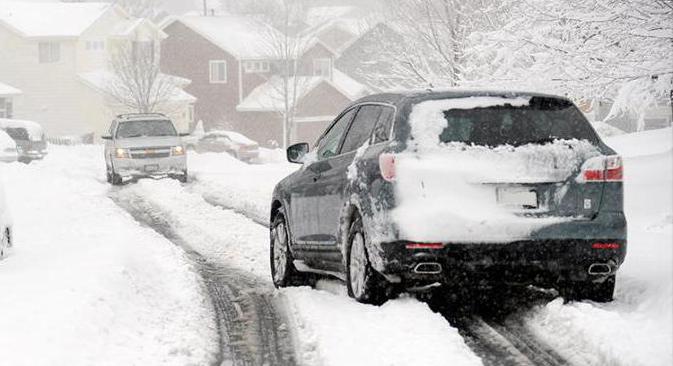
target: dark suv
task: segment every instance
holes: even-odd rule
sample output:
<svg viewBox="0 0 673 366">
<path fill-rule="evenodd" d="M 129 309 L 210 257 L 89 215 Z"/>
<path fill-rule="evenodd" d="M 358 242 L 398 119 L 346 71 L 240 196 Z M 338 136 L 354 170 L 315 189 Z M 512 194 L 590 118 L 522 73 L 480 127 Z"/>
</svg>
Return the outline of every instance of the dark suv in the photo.
<svg viewBox="0 0 673 366">
<path fill-rule="evenodd" d="M 422 290 L 437 287 L 467 287 L 479 283 L 496 284 L 504 282 L 555 288 L 568 299 L 612 300 L 616 273 L 626 254 L 626 220 L 623 212 L 622 159 L 600 139 L 573 102 L 561 97 L 533 93 L 440 91 L 372 95 L 358 100 L 343 111 L 318 140 L 310 154 L 308 144 L 302 143 L 287 148 L 288 161 L 304 164 L 301 169 L 279 182 L 273 193 L 271 215 L 271 271 L 275 286 L 307 285 L 316 273 L 335 276 L 345 281 L 350 295 L 360 302 L 381 303 L 398 290 Z"/>
</svg>

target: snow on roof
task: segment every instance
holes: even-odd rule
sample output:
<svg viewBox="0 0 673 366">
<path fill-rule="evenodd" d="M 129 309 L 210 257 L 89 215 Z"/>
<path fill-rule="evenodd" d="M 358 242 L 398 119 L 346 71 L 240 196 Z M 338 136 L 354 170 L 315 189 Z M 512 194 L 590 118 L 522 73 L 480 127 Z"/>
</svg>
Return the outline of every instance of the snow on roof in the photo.
<svg viewBox="0 0 673 366">
<path fill-rule="evenodd" d="M 98 91 L 105 91 L 112 82 L 113 84 L 114 76 L 110 71 L 99 70 L 92 72 L 78 74 L 78 77 L 87 85 Z M 182 88 L 190 83 L 190 80 L 172 75 L 164 74 L 160 74 L 159 77 L 168 78 L 175 86 L 168 98 L 173 101 L 181 101 L 192 102 L 196 101 L 196 98 L 182 89 Z"/>
<path fill-rule="evenodd" d="M 22 91 L 9 85 L 0 82 L 0 96 L 9 96 L 18 95 L 22 94 Z"/>
<path fill-rule="evenodd" d="M 231 54 L 235 57 L 241 59 L 260 59 L 267 58 L 274 52 L 269 41 L 279 34 L 276 30 L 248 16 L 228 15 L 202 16 L 183 16 L 175 19 L 212 42 L 214 44 Z"/>
<path fill-rule="evenodd" d="M 294 90 L 295 84 L 297 89 L 296 96 L 296 100 L 299 101 L 309 93 L 309 92 L 322 83 L 326 83 L 338 91 L 351 100 L 355 100 L 367 93 L 368 89 L 364 86 L 340 71 L 333 69 L 333 76 L 331 80 L 318 76 L 299 76 L 289 79 L 289 95 L 295 94 Z M 283 79 L 275 75 L 265 83 L 257 87 L 238 105 L 236 109 L 241 112 L 252 111 L 282 111 L 284 107 L 283 88 Z"/>
<path fill-rule="evenodd" d="M 105 13 L 110 7 L 110 3 L 96 3 L 26 2 L 0 0 L 0 25 L 4 25 L 26 37 L 76 37 L 80 35 Z"/>
<path fill-rule="evenodd" d="M 43 134 L 43 130 L 42 126 L 38 123 L 33 121 L 12 119 L 0 118 L 0 129 L 13 128 L 25 128 L 27 131 L 31 139 L 38 140 L 42 138 Z"/>
<path fill-rule="evenodd" d="M 250 111 L 282 111 L 284 107 L 283 88 L 283 79 L 278 76 L 273 76 L 265 83 L 255 88 L 236 108 L 240 112 Z M 299 76 L 288 80 L 289 86 L 289 95 L 295 94 L 295 85 L 296 91 L 297 100 L 301 100 L 307 93 L 322 82 L 324 78 L 309 76 Z"/>
</svg>

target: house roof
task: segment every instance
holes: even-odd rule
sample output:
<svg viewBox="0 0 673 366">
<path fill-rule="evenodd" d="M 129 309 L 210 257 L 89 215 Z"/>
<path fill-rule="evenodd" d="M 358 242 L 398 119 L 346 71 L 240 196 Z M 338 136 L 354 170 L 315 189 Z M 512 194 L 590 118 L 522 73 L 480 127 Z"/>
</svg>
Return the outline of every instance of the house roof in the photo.
<svg viewBox="0 0 673 366">
<path fill-rule="evenodd" d="M 0 25 L 3 25 L 25 37 L 77 37 L 85 31 L 112 6 L 108 3 L 93 3 L 29 2 L 12 1 L 0 0 Z"/>
<path fill-rule="evenodd" d="M 239 59 L 261 59 L 268 58 L 273 52 L 271 43 L 273 38 L 279 35 L 278 31 L 267 25 L 248 16 L 233 15 L 225 14 L 226 15 L 205 16 L 189 15 L 175 18 L 164 25 L 164 29 L 171 24 L 178 21 L 210 41 L 217 46 Z"/>
<path fill-rule="evenodd" d="M 9 85 L 0 82 L 0 96 L 11 96 L 18 95 L 22 94 L 22 91 Z"/>
<path fill-rule="evenodd" d="M 289 79 L 289 95 L 294 95 L 296 85 L 296 100 L 299 101 L 304 98 L 307 94 L 321 84 L 326 83 L 351 100 L 355 100 L 367 93 L 368 89 L 363 85 L 338 70 L 334 69 L 332 80 L 317 76 L 298 76 Z M 278 112 L 282 111 L 284 107 L 283 88 L 283 79 L 278 76 L 273 76 L 265 83 L 254 89 L 236 108 L 238 112 Z"/>
<path fill-rule="evenodd" d="M 99 70 L 97 71 L 77 74 L 78 76 L 83 83 L 92 88 L 98 92 L 104 92 L 113 81 L 115 77 L 111 72 Z M 196 101 L 196 98 L 182 89 L 182 88 L 190 83 L 190 80 L 167 74 L 160 74 L 160 77 L 166 78 L 170 78 L 170 80 L 175 86 L 168 97 L 172 101 L 179 101 L 192 102 Z"/>
</svg>

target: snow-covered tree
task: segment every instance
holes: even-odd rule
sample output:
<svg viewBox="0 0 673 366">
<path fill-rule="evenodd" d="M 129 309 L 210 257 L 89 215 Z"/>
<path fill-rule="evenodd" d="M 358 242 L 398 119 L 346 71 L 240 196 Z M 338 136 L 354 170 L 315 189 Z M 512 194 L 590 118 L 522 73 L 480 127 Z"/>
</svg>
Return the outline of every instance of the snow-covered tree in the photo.
<svg viewBox="0 0 673 366">
<path fill-rule="evenodd" d="M 473 68 L 466 71 L 463 84 L 516 87 L 564 94 L 576 100 L 608 100 L 614 103 L 608 118 L 628 111 L 640 117 L 641 127 L 644 110 L 651 105 L 664 101 L 671 95 L 673 70 L 673 2 L 666 0 L 511 0 L 504 4 L 509 11 L 504 27 L 488 32 L 474 32 L 469 36 L 470 42 L 466 54 Z"/>
</svg>

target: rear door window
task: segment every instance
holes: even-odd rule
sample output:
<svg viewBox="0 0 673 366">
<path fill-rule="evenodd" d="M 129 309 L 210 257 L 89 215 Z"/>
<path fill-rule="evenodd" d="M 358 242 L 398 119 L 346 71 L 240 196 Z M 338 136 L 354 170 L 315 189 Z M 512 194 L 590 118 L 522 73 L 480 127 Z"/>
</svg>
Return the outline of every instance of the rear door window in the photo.
<svg viewBox="0 0 673 366">
<path fill-rule="evenodd" d="M 373 143 L 379 143 L 387 141 L 390 139 L 391 132 L 395 110 L 394 108 L 387 106 L 382 106 L 382 112 L 375 127 L 374 132 Z"/>
<path fill-rule="evenodd" d="M 378 105 L 363 105 L 359 109 L 347 134 L 342 148 L 340 153 L 345 153 L 356 150 L 366 142 L 370 137 L 375 126 L 378 121 L 382 111 L 382 107 Z"/>
</svg>

